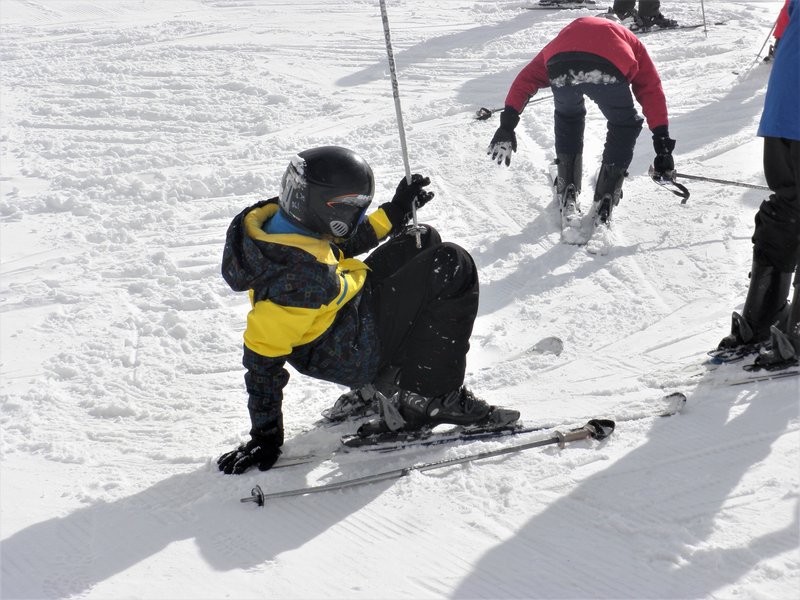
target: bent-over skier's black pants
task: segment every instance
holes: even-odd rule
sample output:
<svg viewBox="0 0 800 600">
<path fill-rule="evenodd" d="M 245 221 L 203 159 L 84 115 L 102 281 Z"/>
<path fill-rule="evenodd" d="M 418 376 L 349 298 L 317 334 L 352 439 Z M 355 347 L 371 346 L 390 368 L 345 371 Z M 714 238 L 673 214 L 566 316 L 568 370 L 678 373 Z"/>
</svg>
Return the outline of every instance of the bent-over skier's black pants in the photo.
<svg viewBox="0 0 800 600">
<path fill-rule="evenodd" d="M 586 109 L 584 95 L 594 101 L 607 120 L 607 132 L 602 160 L 606 164 L 614 164 L 625 169 L 630 165 L 636 142 L 642 128 L 643 120 L 636 110 L 629 84 L 622 73 L 609 61 L 599 56 L 583 52 L 564 52 L 554 56 L 546 63 L 554 101 L 555 154 L 581 155 L 583 150 Z"/>
<path fill-rule="evenodd" d="M 469 342 L 478 307 L 479 287 L 477 270 L 469 253 L 456 244 L 443 242 L 435 229 L 425 225 L 421 248 L 417 249 L 415 235 L 403 233 L 378 248 L 365 261 L 371 270 L 369 276 L 381 350 L 380 371 L 399 370 L 393 381 L 400 387 L 430 397 L 446 393 L 460 387 L 464 380 Z"/>
</svg>

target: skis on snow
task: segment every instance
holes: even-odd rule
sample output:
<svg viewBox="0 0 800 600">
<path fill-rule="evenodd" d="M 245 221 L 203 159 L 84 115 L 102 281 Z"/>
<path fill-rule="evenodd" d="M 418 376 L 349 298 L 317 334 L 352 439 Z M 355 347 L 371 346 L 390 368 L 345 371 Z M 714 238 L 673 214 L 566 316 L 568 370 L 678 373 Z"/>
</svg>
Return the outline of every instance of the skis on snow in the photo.
<svg viewBox="0 0 800 600">
<path fill-rule="evenodd" d="M 567 244 L 585 246 L 588 252 L 592 254 L 606 254 L 613 243 L 611 234 L 610 221 L 599 212 L 599 203 L 593 201 L 585 215 L 581 210 L 576 196 L 575 211 L 565 206 L 560 194 L 559 195 L 557 182 L 558 166 L 554 161 L 549 166 L 547 175 L 550 181 L 554 202 L 559 209 L 561 229 L 561 241 Z"/>
<path fill-rule="evenodd" d="M 547 438 L 535 441 L 467 455 L 463 457 L 416 464 L 367 476 L 315 486 L 265 494 L 259 484 L 252 488 L 250 497 L 241 498 L 240 502 L 253 502 L 262 507 L 268 499 L 305 495 L 348 488 L 405 477 L 413 472 L 421 472 L 448 467 L 522 451 L 533 448 L 556 444 L 563 449 L 568 443 L 586 439 L 602 440 L 612 434 L 615 428 L 614 421 L 603 419 L 593 419 L 581 427 L 564 432 L 557 431 Z"/>
<path fill-rule="evenodd" d="M 697 29 L 706 25 L 724 25 L 725 21 L 720 21 L 706 24 L 702 23 L 679 25 L 672 27 L 661 27 L 655 26 L 647 28 L 643 28 L 631 29 L 631 31 L 637 35 L 647 34 L 661 32 L 671 31 L 690 30 Z"/>
<path fill-rule="evenodd" d="M 518 426 L 513 429 L 466 433 L 460 432 L 431 433 L 428 437 L 415 440 L 397 439 L 392 442 L 359 447 L 359 451 L 366 449 L 387 452 L 415 446 L 425 446 L 472 441 L 505 440 L 512 436 L 549 430 L 555 430 L 548 437 L 530 442 L 506 446 L 496 450 L 472 453 L 459 458 L 416 464 L 368 476 L 321 485 L 265 494 L 259 485 L 252 488 L 250 497 L 242 498 L 240 502 L 253 502 L 262 507 L 266 500 L 283 497 L 297 496 L 358 486 L 403 477 L 414 471 L 424 471 L 456 465 L 548 445 L 556 444 L 562 447 L 569 443 L 584 439 L 603 440 L 613 432 L 617 423 L 657 417 L 668 417 L 681 412 L 686 402 L 686 396 L 681 393 L 673 393 L 662 397 L 651 409 L 630 413 L 621 413 L 613 419 L 589 419 L 584 426 L 564 430 L 568 425 L 554 425 Z M 324 456 L 310 455 L 295 457 L 281 457 L 275 467 L 302 464 L 331 457 L 335 452 Z"/>
<path fill-rule="evenodd" d="M 366 451 L 386 453 L 413 447 L 428 447 L 444 444 L 477 441 L 499 440 L 524 434 L 536 433 L 563 427 L 563 424 L 554 424 L 522 425 L 516 423 L 508 426 L 491 429 L 483 429 L 479 427 L 467 427 L 441 432 L 426 430 L 411 432 L 397 432 L 364 437 L 356 435 L 344 436 L 341 441 L 346 448 L 356 448 Z M 687 399 L 683 393 L 672 393 L 660 399 L 659 403 L 651 410 L 633 414 L 616 416 L 615 420 L 621 422 L 656 416 L 671 416 L 681 411 Z M 589 420 L 585 417 L 576 421 Z"/>
<path fill-rule="evenodd" d="M 721 381 L 719 385 L 732 386 L 739 386 L 791 378 L 800 375 L 800 363 L 793 361 L 772 365 L 759 365 L 755 363 L 755 359 L 762 350 L 768 350 L 770 344 L 748 344 L 729 349 L 714 349 L 707 352 L 708 358 L 706 362 L 706 367 L 712 370 L 724 365 L 739 363 L 750 357 L 754 357 L 740 367 L 744 373 L 737 371 L 738 376 L 731 377 Z"/>
<path fill-rule="evenodd" d="M 522 7 L 527 10 L 563 10 L 568 9 L 572 10 L 579 9 L 588 9 L 598 11 L 607 11 L 607 6 L 599 6 L 595 0 L 576 0 L 572 1 L 566 0 L 541 0 L 535 5 Z"/>
</svg>

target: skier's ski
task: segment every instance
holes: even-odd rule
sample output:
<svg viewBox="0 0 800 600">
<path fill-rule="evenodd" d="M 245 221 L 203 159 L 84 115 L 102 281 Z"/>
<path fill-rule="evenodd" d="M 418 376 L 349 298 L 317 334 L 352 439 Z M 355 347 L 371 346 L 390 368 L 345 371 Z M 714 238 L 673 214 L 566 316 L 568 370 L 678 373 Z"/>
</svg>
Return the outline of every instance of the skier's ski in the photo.
<svg viewBox="0 0 800 600">
<path fill-rule="evenodd" d="M 747 347 L 757 349 L 751 352 L 741 354 L 737 357 L 732 354 L 722 360 L 710 358 L 703 362 L 685 368 L 687 380 L 697 379 L 697 384 L 718 387 L 740 386 L 794 377 L 800 374 L 800 365 L 790 363 L 772 367 L 766 367 L 755 364 L 755 358 L 758 354 L 759 345 Z M 741 365 L 734 365 L 734 363 L 747 359 L 748 357 L 752 359 Z M 715 350 L 708 353 L 720 352 L 724 351 Z M 709 377 L 708 380 L 700 380 L 704 377 Z"/>
<path fill-rule="evenodd" d="M 549 445 L 557 445 L 562 449 L 569 443 L 586 439 L 602 440 L 612 434 L 615 428 L 615 421 L 604 419 L 593 419 L 581 427 L 564 432 L 556 431 L 549 437 L 531 442 L 467 455 L 463 457 L 410 465 L 405 467 L 372 475 L 310 487 L 265 494 L 259 485 L 252 488 L 250 496 L 239 500 L 243 502 L 253 502 L 262 507 L 267 499 L 296 496 L 348 488 L 400 478 L 408 475 L 413 472 L 421 472 L 448 467 L 522 451 L 533 448 Z"/>
<path fill-rule="evenodd" d="M 748 356 L 757 354 L 762 346 L 757 344 L 747 344 L 738 346 L 734 348 L 722 349 L 714 349 L 707 352 L 709 364 L 716 365 L 737 362 L 742 360 Z"/>
<path fill-rule="evenodd" d="M 704 24 L 702 23 L 683 25 L 679 25 L 672 27 L 661 27 L 655 26 L 647 28 L 635 28 L 629 27 L 634 34 L 638 35 L 668 31 L 691 30 L 710 25 L 724 25 L 725 21 L 719 21 L 717 22 Z"/>
<path fill-rule="evenodd" d="M 562 340 L 555 336 L 548 336 L 540 340 L 532 346 L 522 351 L 503 359 L 506 362 L 515 360 L 525 356 L 538 355 L 552 355 L 559 356 L 563 352 L 564 344 Z"/>
<path fill-rule="evenodd" d="M 527 10 L 574 10 L 587 9 L 595 11 L 607 11 L 609 7 L 603 6 L 598 6 L 597 2 L 593 0 L 573 1 L 573 2 L 561 0 L 540 0 L 539 4 L 522 7 Z"/>
<path fill-rule="evenodd" d="M 548 177 L 551 185 L 554 201 L 559 210 L 561 229 L 561 241 L 567 244 L 581 245 L 585 244 L 590 236 L 590 232 L 586 231 L 583 225 L 583 216 L 576 198 L 575 211 L 565 210 L 561 196 L 558 191 L 557 179 L 558 173 L 558 165 L 554 162 L 549 164 L 548 173 Z"/>
<path fill-rule="evenodd" d="M 724 381 L 726 386 L 738 386 L 790 378 L 800 376 L 800 367 L 795 366 L 781 370 L 760 370 L 750 371 L 748 375 L 736 379 Z M 746 369 L 744 373 L 748 373 Z"/>
<path fill-rule="evenodd" d="M 389 432 L 363 437 L 356 434 L 342 437 L 342 444 L 347 448 L 356 448 L 367 451 L 378 452 L 390 452 L 411 447 L 426 447 L 444 444 L 497 439 L 549 430 L 563 426 L 563 424 L 540 424 L 527 426 L 516 423 L 511 425 L 494 429 L 484 429 L 477 427 L 468 427 L 439 432 L 428 429 L 411 432 Z M 686 396 L 681 393 L 671 393 L 661 398 L 653 409 L 627 415 L 623 413 L 615 417 L 617 421 L 622 422 L 658 416 L 671 416 L 681 411 L 686 402 Z M 587 420 L 583 418 L 575 421 Z"/>
<path fill-rule="evenodd" d="M 282 455 L 272 469 L 294 466 L 328 459 L 341 452 L 360 451 L 386 453 L 413 447 L 429 447 L 451 443 L 455 444 L 463 442 L 499 440 L 518 435 L 541 432 L 564 427 L 565 423 L 556 423 L 524 425 L 517 422 L 513 425 L 493 430 L 474 428 L 458 428 L 442 431 L 425 430 L 416 432 L 401 432 L 364 438 L 355 434 L 342 436 L 342 446 L 337 450 L 320 454 L 312 453 L 294 456 Z M 632 412 L 616 411 L 614 417 L 617 422 L 626 422 L 655 417 L 667 417 L 679 413 L 686 404 L 686 396 L 679 392 L 664 395 L 650 408 Z M 585 418 L 575 418 L 574 422 L 585 421 Z"/>
</svg>

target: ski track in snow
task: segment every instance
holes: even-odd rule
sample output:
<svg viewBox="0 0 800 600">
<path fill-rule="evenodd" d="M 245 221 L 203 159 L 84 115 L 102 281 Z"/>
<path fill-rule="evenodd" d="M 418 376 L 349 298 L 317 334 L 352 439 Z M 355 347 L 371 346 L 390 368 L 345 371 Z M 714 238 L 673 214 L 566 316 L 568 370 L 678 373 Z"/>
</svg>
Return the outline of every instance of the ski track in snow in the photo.
<svg viewBox="0 0 800 600">
<path fill-rule="evenodd" d="M 415 0 L 388 3 L 411 170 L 429 175 L 437 197 L 419 216 L 472 252 L 481 275 L 481 305 L 473 336 L 466 384 L 494 403 L 520 408 L 527 423 L 578 425 L 587 417 L 623 418 L 643 411 L 666 391 L 684 391 L 690 399 L 682 415 L 622 422 L 609 440 L 531 451 L 344 491 L 271 501 L 262 509 L 237 502 L 258 482 L 268 492 L 341 480 L 497 447 L 500 441 L 403 451 L 394 455 L 340 454 L 330 460 L 233 478 L 219 475 L 213 460 L 245 437 L 249 428 L 241 364 L 241 340 L 248 304 L 246 295 L 230 292 L 218 272 L 227 223 L 245 206 L 274 194 L 291 154 L 324 143 L 349 146 L 368 158 L 376 174 L 376 204 L 390 199 L 403 168 L 378 3 L 373 0 L 280 1 L 273 0 L 3 0 L 0 96 L 0 242 L 2 518 L 2 598 L 329 598 L 704 598 L 790 598 L 800 586 L 798 378 L 734 387 L 724 385 L 739 365 L 704 369 L 705 352 L 723 335 L 746 294 L 753 218 L 763 193 L 693 181 L 686 206 L 646 178 L 653 151 L 646 128 L 640 138 L 608 243 L 598 255 L 560 242 L 559 219 L 546 176 L 553 145 L 551 102 L 532 103 L 523 114 L 511 168 L 497 167 L 484 153 L 499 119 L 474 120 L 477 107 L 498 108 L 517 71 L 578 11 L 527 11 L 520 0 L 476 0 L 431 4 Z M 770 68 L 751 64 L 782 2 L 707 1 L 706 18 L 726 24 L 643 39 L 664 80 L 679 171 L 762 184 L 761 143 L 755 134 Z M 288 455 L 330 451 L 353 426 L 311 427 L 344 388 L 293 375 L 284 399 Z M 582 204 L 588 209 L 606 128 L 598 110 L 588 102 Z M 663 2 L 662 11 L 686 24 L 701 21 L 699 2 Z M 548 334 L 565 340 L 562 356 L 524 353 Z"/>
</svg>

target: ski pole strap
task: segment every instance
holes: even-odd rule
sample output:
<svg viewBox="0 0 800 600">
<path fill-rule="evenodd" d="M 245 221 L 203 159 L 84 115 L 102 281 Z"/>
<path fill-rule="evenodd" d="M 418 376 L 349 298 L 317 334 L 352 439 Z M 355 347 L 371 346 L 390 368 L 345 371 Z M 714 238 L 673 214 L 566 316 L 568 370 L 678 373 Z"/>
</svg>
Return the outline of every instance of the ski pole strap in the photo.
<svg viewBox="0 0 800 600">
<path fill-rule="evenodd" d="M 663 188 L 682 198 L 681 204 L 686 204 L 690 194 L 689 190 L 683 185 L 674 181 L 678 173 L 674 173 L 671 178 L 665 178 L 660 175 L 662 174 L 657 174 L 652 164 L 647 171 L 652 180 Z"/>
<path fill-rule="evenodd" d="M 684 185 L 677 182 L 671 179 L 671 186 L 677 189 L 667 188 L 667 189 L 676 195 L 682 198 L 681 204 L 685 204 L 690 196 L 690 192 Z"/>
</svg>

